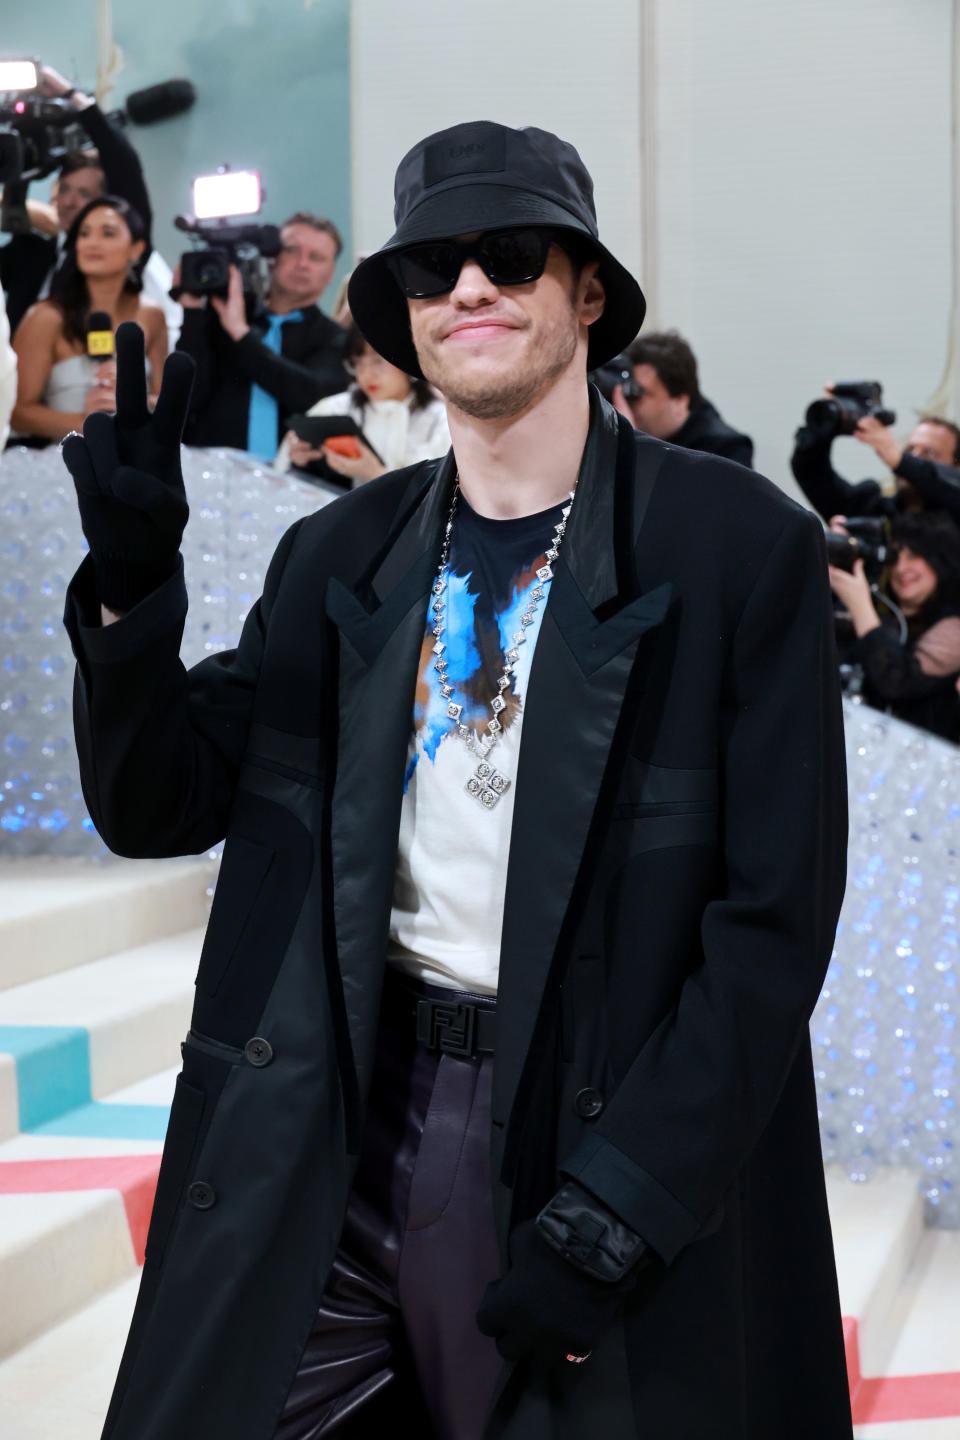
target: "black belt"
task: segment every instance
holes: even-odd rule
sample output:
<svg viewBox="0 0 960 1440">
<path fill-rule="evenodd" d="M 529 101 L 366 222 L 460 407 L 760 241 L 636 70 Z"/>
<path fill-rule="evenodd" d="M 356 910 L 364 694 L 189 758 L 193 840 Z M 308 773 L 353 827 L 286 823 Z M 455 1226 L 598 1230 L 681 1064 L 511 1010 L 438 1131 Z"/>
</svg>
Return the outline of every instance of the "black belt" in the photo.
<svg viewBox="0 0 960 1440">
<path fill-rule="evenodd" d="M 429 1049 L 452 1055 L 472 1058 L 495 1053 L 496 1009 L 471 1004 L 420 998 L 415 1005 L 416 1039 Z"/>
</svg>

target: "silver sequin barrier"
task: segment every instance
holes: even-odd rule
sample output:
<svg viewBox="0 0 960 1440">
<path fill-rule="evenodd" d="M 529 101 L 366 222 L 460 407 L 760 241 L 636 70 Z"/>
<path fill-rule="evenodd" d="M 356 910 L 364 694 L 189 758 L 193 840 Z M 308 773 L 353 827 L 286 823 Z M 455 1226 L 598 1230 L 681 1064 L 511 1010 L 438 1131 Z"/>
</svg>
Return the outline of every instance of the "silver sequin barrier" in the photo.
<svg viewBox="0 0 960 1440">
<path fill-rule="evenodd" d="M 825 1159 L 843 1164 L 852 1178 L 866 1183 L 879 1165 L 898 1164 L 917 1169 L 931 1224 L 960 1227 L 960 1132 L 956 1104 L 960 942 L 960 749 L 855 702 L 845 702 L 851 819 L 847 892 L 827 980 L 813 1018 L 812 1033 Z M 71 721 L 72 658 L 61 620 L 64 590 L 84 551 L 72 484 L 54 447 L 44 451 L 8 450 L 0 461 L 0 554 L 2 561 L 0 720 L 0 854 L 105 855 L 85 811 L 79 785 Z M 184 451 L 184 473 L 192 511 L 183 546 L 190 605 L 182 652 L 187 665 L 235 643 L 278 540 L 291 523 L 328 502 L 329 494 L 296 479 L 277 475 L 235 451 Z"/>
<path fill-rule="evenodd" d="M 56 445 L 43 450 L 9 449 L 0 458 L 0 654 L 0 748 L 2 752 L 0 803 L 0 854 L 104 857 L 106 852 L 89 819 L 81 796 L 72 722 L 73 655 L 62 622 L 65 588 L 87 549 L 80 527 L 75 492 Z M 186 666 L 236 644 L 245 616 L 261 592 L 267 565 L 283 533 L 292 523 L 329 502 L 331 492 L 274 472 L 239 451 L 183 450 L 183 471 L 191 513 L 182 548 L 190 603 L 181 654 Z"/>
</svg>

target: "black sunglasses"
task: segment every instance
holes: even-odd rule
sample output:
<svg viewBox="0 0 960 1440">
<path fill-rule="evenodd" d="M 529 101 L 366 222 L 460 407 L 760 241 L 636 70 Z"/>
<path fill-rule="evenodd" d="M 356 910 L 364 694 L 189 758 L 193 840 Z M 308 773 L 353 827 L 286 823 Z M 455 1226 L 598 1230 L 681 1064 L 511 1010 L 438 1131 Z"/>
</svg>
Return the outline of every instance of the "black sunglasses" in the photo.
<svg viewBox="0 0 960 1440">
<path fill-rule="evenodd" d="M 550 229 L 524 227 L 485 232 L 472 241 L 442 240 L 413 244 L 390 255 L 389 263 L 403 293 L 410 298 L 430 298 L 449 292 L 456 286 L 465 259 L 474 258 L 492 284 L 500 286 L 520 285 L 538 279 L 544 270 L 550 245 L 557 242 L 567 249 L 572 248 Z"/>
</svg>

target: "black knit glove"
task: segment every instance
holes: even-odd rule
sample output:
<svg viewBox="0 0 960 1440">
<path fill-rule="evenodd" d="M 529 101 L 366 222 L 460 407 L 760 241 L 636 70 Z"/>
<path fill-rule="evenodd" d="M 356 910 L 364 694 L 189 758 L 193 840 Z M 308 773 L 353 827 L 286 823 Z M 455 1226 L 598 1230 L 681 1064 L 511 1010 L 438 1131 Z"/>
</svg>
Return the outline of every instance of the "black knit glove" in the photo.
<svg viewBox="0 0 960 1440">
<path fill-rule="evenodd" d="M 530 1357 L 563 1365 L 569 1356 L 586 1357 L 613 1320 L 625 1296 L 635 1288 L 641 1271 L 653 1260 L 642 1240 L 580 1185 L 568 1181 L 536 1219 L 521 1223 L 510 1237 L 510 1266 L 503 1278 L 488 1285 L 476 1319 L 481 1333 L 495 1338 L 499 1353 L 509 1361 Z"/>
<path fill-rule="evenodd" d="M 117 331 L 117 414 L 98 412 L 85 418 L 82 437 L 74 431 L 63 440 L 62 455 L 76 487 L 82 528 L 89 545 L 99 600 L 110 610 L 124 614 L 176 572 L 181 538 L 189 514 L 180 462 L 180 444 L 195 369 L 191 357 L 176 351 L 166 361 L 160 393 L 153 414 L 147 409 L 143 330 L 136 323 L 126 322 Z"/>
</svg>

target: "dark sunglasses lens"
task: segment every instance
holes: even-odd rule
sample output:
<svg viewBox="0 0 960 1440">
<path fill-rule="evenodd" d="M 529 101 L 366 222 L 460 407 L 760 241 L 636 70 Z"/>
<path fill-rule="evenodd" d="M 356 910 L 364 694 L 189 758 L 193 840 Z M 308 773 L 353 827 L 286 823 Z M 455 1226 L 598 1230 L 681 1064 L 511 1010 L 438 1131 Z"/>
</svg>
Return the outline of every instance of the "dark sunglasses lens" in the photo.
<svg viewBox="0 0 960 1440">
<path fill-rule="evenodd" d="M 519 229 L 494 233 L 481 237 L 477 246 L 477 257 L 488 276 L 495 284 L 516 285 L 537 279 L 543 272 L 550 241 L 549 235 L 534 229 Z"/>
<path fill-rule="evenodd" d="M 452 289 L 457 281 L 460 265 L 459 257 L 454 247 L 445 241 L 412 246 L 405 250 L 398 252 L 395 258 L 396 270 L 402 289 L 409 298 L 422 298 L 436 296 Z"/>
</svg>

